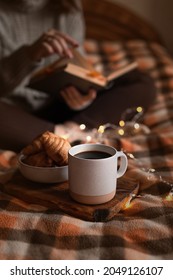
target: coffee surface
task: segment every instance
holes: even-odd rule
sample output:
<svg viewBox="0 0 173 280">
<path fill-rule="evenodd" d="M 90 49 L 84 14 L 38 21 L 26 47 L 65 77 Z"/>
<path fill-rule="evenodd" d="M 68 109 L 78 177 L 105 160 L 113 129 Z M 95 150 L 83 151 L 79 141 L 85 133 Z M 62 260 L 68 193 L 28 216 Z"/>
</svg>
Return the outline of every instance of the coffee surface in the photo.
<svg viewBox="0 0 173 280">
<path fill-rule="evenodd" d="M 82 159 L 100 159 L 107 158 L 111 156 L 112 155 L 106 152 L 100 151 L 86 151 L 78 153 L 74 156 Z"/>
</svg>

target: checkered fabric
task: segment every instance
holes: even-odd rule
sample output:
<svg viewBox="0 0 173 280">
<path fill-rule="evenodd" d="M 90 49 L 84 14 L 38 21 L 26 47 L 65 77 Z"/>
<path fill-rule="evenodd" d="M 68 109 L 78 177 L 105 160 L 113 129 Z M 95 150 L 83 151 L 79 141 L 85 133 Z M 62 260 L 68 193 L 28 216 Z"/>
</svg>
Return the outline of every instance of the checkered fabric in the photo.
<svg viewBox="0 0 173 280">
<path fill-rule="evenodd" d="M 173 259 L 173 198 L 170 193 L 173 181 L 173 60 L 164 47 L 154 42 L 148 43 L 144 41 L 106 42 L 99 43 L 88 40 L 85 45 L 90 60 L 96 65 L 97 69 L 103 69 L 103 67 L 114 67 L 118 64 L 122 65 L 132 58 L 138 61 L 139 68 L 153 77 L 158 93 L 158 97 L 154 105 L 145 115 L 143 121 L 152 131 L 148 134 L 142 133 L 135 136 L 121 138 L 110 144 L 124 150 L 129 158 L 129 165 L 128 176 L 135 178 L 139 185 L 139 194 L 131 200 L 129 204 L 118 212 L 111 221 L 105 222 L 91 222 L 73 217 L 62 212 L 51 210 L 47 207 L 36 203 L 26 202 L 23 198 L 5 193 L 5 185 L 8 180 L 13 180 L 13 175 L 17 170 L 16 154 L 11 151 L 1 151 L 0 160 L 0 259 L 108 259 L 128 260 L 135 259 Z"/>
</svg>

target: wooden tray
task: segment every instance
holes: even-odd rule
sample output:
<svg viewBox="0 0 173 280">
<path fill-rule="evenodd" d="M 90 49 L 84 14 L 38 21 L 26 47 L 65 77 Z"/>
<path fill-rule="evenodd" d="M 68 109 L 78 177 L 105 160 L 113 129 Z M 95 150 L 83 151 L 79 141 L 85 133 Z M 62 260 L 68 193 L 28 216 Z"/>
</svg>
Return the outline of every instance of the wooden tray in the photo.
<svg viewBox="0 0 173 280">
<path fill-rule="evenodd" d="M 124 176 L 118 180 L 117 192 L 114 198 L 110 201 L 106 203 L 99 205 L 86 205 L 75 202 L 70 196 L 68 192 L 68 182 L 61 183 L 55 184 L 44 184 L 32 182 L 26 179 L 17 171 L 11 179 L 3 185 L 3 192 L 14 196 L 26 202 L 34 204 L 38 204 L 47 207 L 51 211 L 60 211 L 72 216 L 78 218 L 89 221 L 100 222 L 107 221 L 115 217 L 120 210 L 122 210 L 132 194 L 137 194 L 139 189 L 137 183 L 130 179 Z"/>
</svg>

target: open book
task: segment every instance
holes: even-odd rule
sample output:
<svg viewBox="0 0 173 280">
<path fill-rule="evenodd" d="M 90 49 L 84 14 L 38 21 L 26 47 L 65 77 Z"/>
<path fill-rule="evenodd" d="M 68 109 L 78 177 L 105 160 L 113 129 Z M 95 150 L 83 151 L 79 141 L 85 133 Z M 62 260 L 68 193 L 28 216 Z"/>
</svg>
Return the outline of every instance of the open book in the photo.
<svg viewBox="0 0 173 280">
<path fill-rule="evenodd" d="M 73 50 L 74 58 L 72 59 L 62 58 L 34 73 L 30 80 L 28 87 L 51 94 L 55 94 L 65 87 L 69 85 L 73 85 L 77 88 L 83 93 L 87 92 L 89 88 L 93 88 L 97 90 L 102 90 L 110 87 L 113 81 L 119 77 L 129 72 L 137 67 L 137 62 L 132 62 L 123 67 L 119 67 L 108 75 L 104 75 L 95 70 L 93 66 L 76 50 Z"/>
</svg>

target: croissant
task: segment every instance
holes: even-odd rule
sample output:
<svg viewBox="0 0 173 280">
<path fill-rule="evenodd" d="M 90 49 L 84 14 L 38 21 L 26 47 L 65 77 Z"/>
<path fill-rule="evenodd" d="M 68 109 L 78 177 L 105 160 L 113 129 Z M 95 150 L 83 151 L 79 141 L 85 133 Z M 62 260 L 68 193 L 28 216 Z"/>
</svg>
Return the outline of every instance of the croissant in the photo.
<svg viewBox="0 0 173 280">
<path fill-rule="evenodd" d="M 58 136 L 48 131 L 43 134 L 41 139 L 45 150 L 48 156 L 53 160 L 60 166 L 67 165 L 68 163 L 68 152 L 71 147 L 70 143 L 66 140 L 65 139 Z"/>
<path fill-rule="evenodd" d="M 53 165 L 53 160 L 47 156 L 47 154 L 43 151 L 36 154 L 33 154 L 28 156 L 23 160 L 24 162 L 25 163 L 32 166 L 41 167 L 52 167 Z"/>
<path fill-rule="evenodd" d="M 42 135 L 40 135 L 34 139 L 31 144 L 27 145 L 22 151 L 23 154 L 27 156 L 28 155 L 32 155 L 39 152 L 43 150 L 43 145 L 41 139 Z"/>
</svg>

